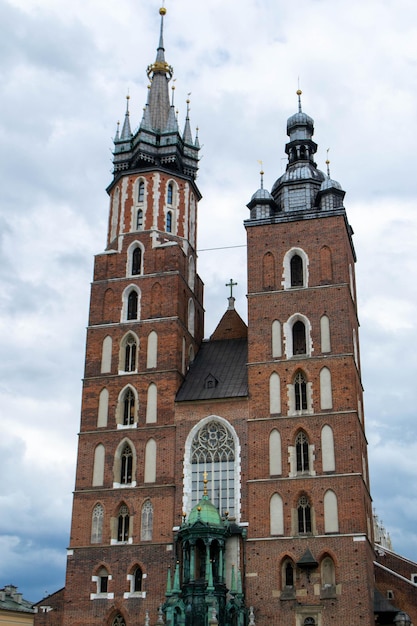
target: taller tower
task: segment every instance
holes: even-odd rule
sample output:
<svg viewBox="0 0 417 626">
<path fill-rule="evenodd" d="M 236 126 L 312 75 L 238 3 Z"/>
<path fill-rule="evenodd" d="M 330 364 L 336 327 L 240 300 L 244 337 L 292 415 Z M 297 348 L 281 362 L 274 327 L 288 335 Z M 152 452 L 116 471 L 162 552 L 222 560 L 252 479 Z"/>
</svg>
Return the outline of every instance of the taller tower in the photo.
<svg viewBox="0 0 417 626">
<path fill-rule="evenodd" d="M 196 269 L 197 205 L 201 195 L 195 182 L 198 165 L 198 139 L 192 140 L 188 110 L 183 133 L 179 131 L 174 105 L 170 104 L 168 84 L 174 71 L 165 59 L 163 36 L 165 8 L 161 8 L 160 36 L 156 59 L 147 69 L 150 84 L 147 102 L 138 131 L 132 135 L 128 99 L 124 123 L 114 140 L 114 179 L 108 188 L 110 207 L 106 250 L 96 256 L 91 294 L 76 480 L 66 584 L 65 624 L 144 623 L 145 607 L 155 615 L 158 605 L 164 597 L 167 567 L 172 563 L 172 528 L 174 521 L 175 471 L 174 398 L 203 337 L 203 286 Z"/>
</svg>

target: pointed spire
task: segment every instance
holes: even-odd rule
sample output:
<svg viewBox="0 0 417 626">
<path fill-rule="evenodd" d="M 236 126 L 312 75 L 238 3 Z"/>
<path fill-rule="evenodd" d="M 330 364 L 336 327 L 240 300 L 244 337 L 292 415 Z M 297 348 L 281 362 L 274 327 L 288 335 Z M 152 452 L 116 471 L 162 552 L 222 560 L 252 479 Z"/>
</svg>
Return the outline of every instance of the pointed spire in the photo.
<svg viewBox="0 0 417 626">
<path fill-rule="evenodd" d="M 127 141 L 131 139 L 132 135 L 130 123 L 129 102 L 130 98 L 129 93 L 126 97 L 126 109 L 125 118 L 122 130 L 121 136 L 121 140 L 123 140 Z"/>
<path fill-rule="evenodd" d="M 120 138 L 120 121 L 117 122 L 117 127 L 116 134 L 114 139 L 114 143 L 118 142 Z"/>
<path fill-rule="evenodd" d="M 169 101 L 168 84 L 173 74 L 173 69 L 165 60 L 163 37 L 163 23 L 166 12 L 165 7 L 161 7 L 159 11 L 161 18 L 160 36 L 157 50 L 156 61 L 147 67 L 147 75 L 151 82 L 148 101 L 150 112 L 151 127 L 155 130 L 159 131 L 163 131 L 166 126 L 168 118 L 170 105 Z"/>
<path fill-rule="evenodd" d="M 199 149 L 200 147 L 198 132 L 199 132 L 199 127 L 196 127 L 196 136 L 194 144 L 195 148 Z"/>
<path fill-rule="evenodd" d="M 187 98 L 187 110 L 185 124 L 183 135 L 183 138 L 184 142 L 190 145 L 193 145 L 193 142 L 191 130 L 189 115 L 190 109 L 190 100 L 191 99 Z M 192 94 L 187 94 L 190 95 Z"/>
</svg>

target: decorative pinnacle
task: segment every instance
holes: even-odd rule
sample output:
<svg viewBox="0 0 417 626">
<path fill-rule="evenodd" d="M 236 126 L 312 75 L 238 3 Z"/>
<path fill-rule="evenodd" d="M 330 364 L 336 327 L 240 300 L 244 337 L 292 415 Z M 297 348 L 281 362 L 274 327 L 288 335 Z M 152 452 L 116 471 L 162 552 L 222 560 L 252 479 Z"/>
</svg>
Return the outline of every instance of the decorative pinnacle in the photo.
<svg viewBox="0 0 417 626">
<path fill-rule="evenodd" d="M 203 495 L 206 496 L 208 496 L 208 492 L 207 487 L 208 480 L 207 475 L 208 477 L 207 471 L 204 471 L 203 477 L 204 489 Z"/>
<path fill-rule="evenodd" d="M 165 7 L 163 6 L 159 9 L 159 13 L 161 16 L 165 16 L 165 15 L 167 11 Z"/>
<path fill-rule="evenodd" d="M 327 169 L 327 174 L 330 179 L 330 169 L 329 164 L 330 166 L 329 154 L 328 155 L 330 148 L 328 148 L 326 152 L 327 152 L 327 157 L 326 161 Z"/>
<path fill-rule="evenodd" d="M 299 112 L 302 112 L 301 100 L 302 90 L 300 89 L 298 89 L 296 93 L 298 97 L 298 102 Z"/>
</svg>

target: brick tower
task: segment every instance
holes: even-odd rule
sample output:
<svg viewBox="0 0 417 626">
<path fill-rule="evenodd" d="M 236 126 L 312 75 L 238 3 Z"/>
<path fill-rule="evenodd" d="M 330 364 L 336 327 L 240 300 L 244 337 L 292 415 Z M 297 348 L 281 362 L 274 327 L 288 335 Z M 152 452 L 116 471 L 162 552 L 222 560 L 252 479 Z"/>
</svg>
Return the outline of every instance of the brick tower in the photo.
<svg viewBox="0 0 417 626">
<path fill-rule="evenodd" d="M 188 110 L 183 133 L 179 131 L 174 105 L 170 104 L 168 86 L 173 70 L 164 59 L 163 22 L 165 11 L 162 7 L 160 38 L 155 62 L 147 69 L 150 84 L 148 99 L 139 129 L 134 136 L 131 131 L 128 105 L 122 130 L 115 135 L 114 178 L 109 187 L 110 209 L 106 251 L 96 256 L 91 293 L 76 479 L 66 583 L 65 625 L 119 623 L 122 615 L 129 624 L 144 623 L 146 609 L 155 613 L 164 596 L 167 567 L 172 563 L 172 528 L 174 520 L 175 464 L 174 398 L 203 335 L 203 285 L 196 272 L 197 205 L 200 194 L 195 182 L 198 164 L 198 139 L 192 140 Z"/>
<path fill-rule="evenodd" d="M 373 584 L 372 518 L 362 404 L 352 232 L 343 206 L 344 192 L 339 184 L 316 168 L 313 120 L 300 108 L 288 121 L 287 168 L 269 193 L 262 185 L 249 202 L 250 217 L 246 220 L 248 267 L 248 326 L 238 316 L 231 293 L 226 311 L 209 340 L 203 340 L 203 286 L 196 269 L 198 139 L 192 140 L 188 110 L 184 130 L 181 134 L 167 87 L 173 71 L 164 59 L 163 28 L 165 9 L 161 9 L 161 34 L 155 62 L 147 68 L 151 84 L 139 131 L 132 135 L 128 101 L 123 129 L 115 137 L 114 179 L 108 188 L 110 203 L 107 249 L 96 257 L 91 294 L 76 481 L 65 593 L 64 626 L 134 626 L 166 623 L 172 626 L 271 626 L 370 626 L 373 622 Z"/>
</svg>

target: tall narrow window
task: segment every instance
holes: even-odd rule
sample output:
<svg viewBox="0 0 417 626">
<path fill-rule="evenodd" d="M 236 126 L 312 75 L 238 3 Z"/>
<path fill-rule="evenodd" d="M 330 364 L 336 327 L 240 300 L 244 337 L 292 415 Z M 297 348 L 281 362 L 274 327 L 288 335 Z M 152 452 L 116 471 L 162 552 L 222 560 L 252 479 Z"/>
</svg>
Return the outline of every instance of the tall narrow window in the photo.
<svg viewBox="0 0 417 626">
<path fill-rule="evenodd" d="M 104 475 L 105 453 L 105 449 L 103 444 L 98 444 L 95 449 L 94 454 L 93 476 L 92 483 L 93 486 L 103 486 L 104 482 Z"/>
<path fill-rule="evenodd" d="M 170 211 L 168 211 L 166 217 L 166 231 L 170 233 L 172 232 L 172 212 Z"/>
<path fill-rule="evenodd" d="M 290 263 L 291 287 L 299 286 L 303 286 L 303 261 L 301 257 L 296 253 L 291 259 Z"/>
<path fill-rule="evenodd" d="M 153 508 L 152 504 L 150 500 L 146 500 L 142 507 L 141 518 L 141 541 L 151 541 L 153 532 Z"/>
<path fill-rule="evenodd" d="M 228 510 L 230 517 L 235 517 L 235 489 L 234 474 L 235 456 L 234 441 L 232 435 L 225 425 L 215 420 L 211 420 L 201 427 L 195 435 L 191 445 L 192 483 L 192 506 L 196 505 L 203 495 L 203 475 L 206 470 L 208 477 L 209 497 L 221 514 Z"/>
<path fill-rule="evenodd" d="M 131 389 L 128 389 L 125 394 L 123 402 L 123 425 L 132 425 L 135 420 L 135 397 Z"/>
<path fill-rule="evenodd" d="M 142 251 L 140 247 L 138 246 L 133 250 L 132 259 L 132 275 L 137 275 L 141 274 L 142 256 Z"/>
<path fill-rule="evenodd" d="M 167 204 L 172 205 L 173 203 L 173 184 L 171 183 L 168 184 L 167 193 Z"/>
<path fill-rule="evenodd" d="M 304 473 L 309 471 L 309 443 L 307 437 L 305 433 L 301 431 L 296 438 L 296 465 L 297 473 Z"/>
<path fill-rule="evenodd" d="M 157 448 L 156 441 L 152 438 L 146 443 L 145 452 L 145 461 L 144 482 L 149 483 L 156 482 L 156 460 Z"/>
<path fill-rule="evenodd" d="M 324 519 L 325 533 L 339 533 L 338 513 L 338 509 L 337 496 L 332 490 L 327 490 L 324 496 Z"/>
<path fill-rule="evenodd" d="M 134 592 L 138 592 L 142 591 L 142 580 L 143 576 L 141 568 L 137 566 L 133 574 L 134 578 L 133 579 L 133 590 Z"/>
<path fill-rule="evenodd" d="M 284 533 L 283 500 L 279 494 L 275 493 L 271 498 L 270 503 L 270 531 L 271 535 L 283 535 Z"/>
<path fill-rule="evenodd" d="M 306 331 L 304 323 L 298 320 L 294 324 L 292 329 L 293 343 L 293 355 L 304 355 L 307 353 L 306 346 Z"/>
<path fill-rule="evenodd" d="M 126 444 L 122 451 L 121 458 L 121 469 L 120 484 L 130 484 L 132 481 L 132 476 L 133 458 L 132 451 L 129 445 L 130 444 Z"/>
<path fill-rule="evenodd" d="M 137 212 L 136 230 L 143 230 L 143 211 L 144 210 L 140 209 Z"/>
<path fill-rule="evenodd" d="M 294 380 L 295 407 L 295 410 L 307 410 L 307 384 L 305 376 L 302 372 L 298 372 Z"/>
<path fill-rule="evenodd" d="M 136 367 L 136 361 L 137 347 L 135 338 L 131 335 L 129 335 L 126 340 L 125 347 L 125 355 L 124 372 L 131 372 L 135 371 Z"/>
<path fill-rule="evenodd" d="M 117 542 L 127 542 L 129 537 L 129 521 L 130 519 L 128 507 L 126 505 L 122 505 L 119 510 L 118 519 Z"/>
<path fill-rule="evenodd" d="M 128 297 L 127 308 L 127 319 L 130 320 L 136 320 L 138 315 L 138 296 L 137 291 L 133 290 L 129 293 Z"/>
<path fill-rule="evenodd" d="M 269 470 L 271 476 L 276 476 L 282 473 L 281 446 L 281 437 L 279 432 L 275 429 L 271 431 L 269 439 Z"/>
<path fill-rule="evenodd" d="M 104 510 L 102 504 L 96 504 L 93 510 L 92 516 L 91 537 L 91 544 L 98 544 L 102 542 L 102 534 L 103 526 Z"/>
<path fill-rule="evenodd" d="M 310 533 L 312 528 L 311 521 L 311 509 L 309 501 L 307 497 L 303 495 L 300 498 L 297 505 L 298 527 L 298 533 L 303 534 Z"/>
<path fill-rule="evenodd" d="M 138 187 L 138 202 L 142 203 L 144 200 L 145 185 L 144 181 L 140 181 Z"/>
<path fill-rule="evenodd" d="M 108 584 L 109 576 L 107 571 L 105 567 L 100 568 L 100 569 L 98 573 L 97 590 L 98 593 L 107 593 L 108 589 Z"/>
<path fill-rule="evenodd" d="M 284 575 L 285 587 L 293 587 L 294 585 L 294 566 L 292 562 L 293 561 L 287 560 L 284 565 Z"/>
</svg>

